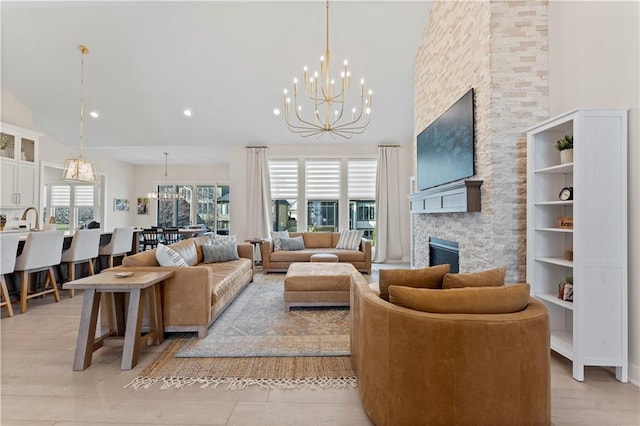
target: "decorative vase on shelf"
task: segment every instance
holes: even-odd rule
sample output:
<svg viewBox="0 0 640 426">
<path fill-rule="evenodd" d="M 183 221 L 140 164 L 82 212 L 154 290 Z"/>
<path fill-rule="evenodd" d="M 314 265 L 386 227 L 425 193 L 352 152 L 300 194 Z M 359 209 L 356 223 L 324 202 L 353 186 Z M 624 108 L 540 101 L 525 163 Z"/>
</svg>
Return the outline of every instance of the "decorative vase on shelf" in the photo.
<svg viewBox="0 0 640 426">
<path fill-rule="evenodd" d="M 561 151 L 560 152 L 560 156 L 561 164 L 573 163 L 573 149 L 566 149 Z"/>
</svg>

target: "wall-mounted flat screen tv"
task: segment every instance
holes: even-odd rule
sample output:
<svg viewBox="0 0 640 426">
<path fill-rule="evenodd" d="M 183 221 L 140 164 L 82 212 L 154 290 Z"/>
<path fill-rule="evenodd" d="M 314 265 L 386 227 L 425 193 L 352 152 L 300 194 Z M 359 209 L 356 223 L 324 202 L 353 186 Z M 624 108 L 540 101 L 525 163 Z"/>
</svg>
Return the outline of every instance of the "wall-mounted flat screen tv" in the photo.
<svg viewBox="0 0 640 426">
<path fill-rule="evenodd" d="M 470 89 L 465 95 L 456 102 L 417 136 L 417 182 L 418 190 L 424 190 L 466 178 L 474 175 L 474 114 L 473 89 Z"/>
</svg>

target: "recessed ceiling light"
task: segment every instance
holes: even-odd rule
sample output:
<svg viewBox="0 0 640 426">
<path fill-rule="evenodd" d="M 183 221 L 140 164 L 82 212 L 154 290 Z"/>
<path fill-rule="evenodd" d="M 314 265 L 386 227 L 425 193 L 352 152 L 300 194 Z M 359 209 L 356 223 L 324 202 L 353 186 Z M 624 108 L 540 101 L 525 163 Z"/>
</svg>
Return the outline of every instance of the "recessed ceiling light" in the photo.
<svg viewBox="0 0 640 426">
<path fill-rule="evenodd" d="M 187 109 L 184 110 L 184 115 L 188 117 L 190 117 L 192 114 L 191 110 Z"/>
<path fill-rule="evenodd" d="M 91 111 L 90 114 L 90 116 L 94 118 L 98 118 L 99 116 L 98 112 L 94 111 Z"/>
<path fill-rule="evenodd" d="M 280 114 L 280 110 L 278 108 L 274 108 L 273 113 L 274 115 L 278 115 Z"/>
</svg>

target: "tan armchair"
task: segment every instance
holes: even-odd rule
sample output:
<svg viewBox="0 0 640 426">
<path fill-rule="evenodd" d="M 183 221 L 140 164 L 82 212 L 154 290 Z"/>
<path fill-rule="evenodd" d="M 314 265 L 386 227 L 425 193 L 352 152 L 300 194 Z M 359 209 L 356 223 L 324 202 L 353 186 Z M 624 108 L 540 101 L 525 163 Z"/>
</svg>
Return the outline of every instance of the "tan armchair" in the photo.
<svg viewBox="0 0 640 426">
<path fill-rule="evenodd" d="M 550 371 L 549 320 L 546 308 L 536 300 L 530 297 L 527 307 L 520 312 L 504 314 L 447 314 L 422 312 L 395 305 L 380 298 L 361 277 L 355 277 L 351 290 L 351 350 L 353 366 L 357 376 L 360 395 L 367 414 L 377 426 L 428 425 L 551 425 L 550 404 Z M 459 290 L 431 290 L 446 292 Z"/>
</svg>

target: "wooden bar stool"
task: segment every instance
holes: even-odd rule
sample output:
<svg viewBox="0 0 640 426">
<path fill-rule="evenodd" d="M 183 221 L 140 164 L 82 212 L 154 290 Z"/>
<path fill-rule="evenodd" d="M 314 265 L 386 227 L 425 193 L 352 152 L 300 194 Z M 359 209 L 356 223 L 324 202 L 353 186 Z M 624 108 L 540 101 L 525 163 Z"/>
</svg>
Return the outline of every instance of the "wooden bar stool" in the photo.
<svg viewBox="0 0 640 426">
<path fill-rule="evenodd" d="M 61 263 L 67 265 L 68 275 L 68 281 L 75 281 L 75 273 L 76 265 L 86 263 L 88 264 L 89 275 L 94 275 L 94 268 L 93 261 L 98 257 L 100 237 L 101 232 L 100 229 L 87 229 L 83 230 L 77 230 L 74 234 L 70 247 L 62 253 Z M 70 297 L 74 297 L 74 288 L 69 289 Z"/>
<path fill-rule="evenodd" d="M 31 232 L 29 233 L 22 252 L 16 259 L 15 271 L 21 272 L 21 292 L 20 305 L 21 313 L 25 313 L 27 309 L 27 300 L 42 295 L 53 293 L 56 303 L 60 300 L 57 284 L 54 272 L 52 267 L 56 265 L 60 264 L 61 259 L 64 235 L 64 231 L 46 231 L 44 232 Z M 43 290 L 30 294 L 29 291 L 29 277 L 32 272 L 47 271 L 47 276 Z M 47 288 L 50 283 L 52 288 Z"/>
<path fill-rule="evenodd" d="M 114 257 L 124 256 L 132 250 L 132 244 L 134 228 L 132 227 L 123 227 L 119 228 L 115 228 L 108 243 L 105 245 L 99 247 L 99 257 L 104 256 L 108 258 L 107 262 L 108 268 L 112 268 L 114 265 Z"/>
<path fill-rule="evenodd" d="M 4 275 L 14 272 L 16 258 L 19 241 L 19 236 L 16 232 L 15 234 L 0 234 L 0 288 L 2 297 L 2 301 L 0 303 L 0 308 L 6 306 L 9 318 L 13 316 L 13 310 L 8 292 Z"/>
</svg>

